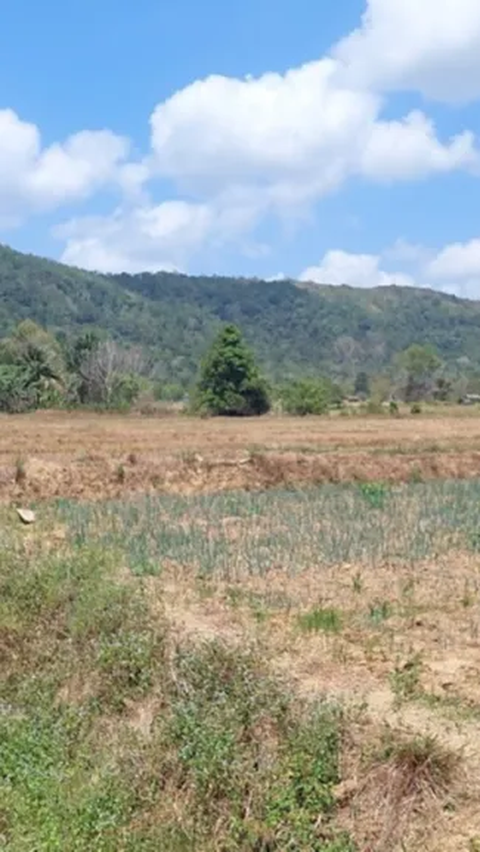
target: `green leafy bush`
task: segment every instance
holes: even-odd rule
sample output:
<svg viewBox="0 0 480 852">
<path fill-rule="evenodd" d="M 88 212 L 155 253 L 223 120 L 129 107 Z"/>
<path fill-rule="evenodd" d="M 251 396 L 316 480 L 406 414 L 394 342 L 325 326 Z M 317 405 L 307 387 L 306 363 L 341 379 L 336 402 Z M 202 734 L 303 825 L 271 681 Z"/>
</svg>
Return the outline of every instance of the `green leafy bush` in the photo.
<svg viewBox="0 0 480 852">
<path fill-rule="evenodd" d="M 341 394 L 338 388 L 330 381 L 324 378 L 314 379 L 305 378 L 292 381 L 285 385 L 280 392 L 280 398 L 284 411 L 290 414 L 300 416 L 325 414 L 330 407 L 341 402 Z"/>
</svg>

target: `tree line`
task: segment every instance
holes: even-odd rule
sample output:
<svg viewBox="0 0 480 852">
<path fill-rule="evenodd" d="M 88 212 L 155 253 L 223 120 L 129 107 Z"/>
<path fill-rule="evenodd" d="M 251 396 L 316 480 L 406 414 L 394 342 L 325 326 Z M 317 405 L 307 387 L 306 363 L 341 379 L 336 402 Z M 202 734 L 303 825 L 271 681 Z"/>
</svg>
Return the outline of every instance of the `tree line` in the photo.
<svg viewBox="0 0 480 852">
<path fill-rule="evenodd" d="M 160 382 L 154 356 L 140 347 L 125 347 L 99 332 L 89 331 L 72 338 L 57 337 L 31 320 L 23 320 L 0 344 L 0 411 L 19 412 L 41 408 L 95 406 L 107 409 L 128 410 L 141 399 L 154 401 L 184 399 L 193 412 L 210 415 L 245 416 L 265 414 L 273 406 L 295 415 L 322 414 L 334 407 L 340 407 L 348 397 L 369 403 L 372 409 L 388 401 L 394 407 L 397 399 L 416 405 L 423 400 L 460 401 L 468 390 L 477 390 L 474 380 L 444 364 L 432 345 L 413 344 L 394 358 L 390 370 L 381 375 L 370 375 L 363 370 L 357 373 L 353 384 L 342 384 L 326 376 L 291 378 L 272 386 L 262 373 L 252 350 L 246 343 L 238 327 L 230 322 L 221 329 L 199 365 L 198 378 L 186 395 L 184 387 Z"/>
</svg>

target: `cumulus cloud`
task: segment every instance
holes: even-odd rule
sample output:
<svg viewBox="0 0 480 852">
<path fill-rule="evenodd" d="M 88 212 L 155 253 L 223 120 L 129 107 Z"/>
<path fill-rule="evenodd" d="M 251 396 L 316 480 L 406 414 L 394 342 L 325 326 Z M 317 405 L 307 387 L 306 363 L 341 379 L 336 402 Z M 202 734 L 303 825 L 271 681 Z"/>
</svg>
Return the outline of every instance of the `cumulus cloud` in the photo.
<svg viewBox="0 0 480 852">
<path fill-rule="evenodd" d="M 324 256 L 318 266 L 313 266 L 304 270 L 299 277 L 301 281 L 321 284 L 344 285 L 366 288 L 391 285 L 395 284 L 399 286 L 416 286 L 415 280 L 410 276 L 400 272 L 387 272 L 381 267 L 382 259 L 381 255 L 351 253 L 340 250 L 330 250 Z"/>
<path fill-rule="evenodd" d="M 360 26 L 320 59 L 286 71 L 241 79 L 216 75 L 197 80 L 157 105 L 150 119 L 151 149 L 138 162 L 130 160 L 129 141 L 106 130 L 78 132 L 64 141 L 42 148 L 39 129 L 8 110 L 0 111 L 0 227 L 15 224 L 29 213 L 55 209 L 66 203 L 84 199 L 107 185 L 115 185 L 124 196 L 121 208 L 108 217 L 78 219 L 55 231 L 66 243 L 63 259 L 97 269 L 136 269 L 171 265 L 184 267 L 203 247 L 221 246 L 235 239 L 239 250 L 261 251 L 263 247 L 252 245 L 254 228 L 269 216 L 291 218 L 307 213 L 322 197 L 337 190 L 352 177 L 378 183 L 422 179 L 460 169 L 480 173 L 480 157 L 473 134 L 462 128 L 451 138 L 442 138 L 429 116 L 418 109 L 394 120 L 385 118 L 389 90 L 412 89 L 444 99 L 480 97 L 480 0 L 368 0 Z M 356 260 L 358 281 L 390 275 L 375 256 L 359 255 Z M 343 252 L 330 252 L 316 269 L 340 273 L 351 256 Z M 172 201 L 153 197 L 161 178 L 173 186 Z"/>
<path fill-rule="evenodd" d="M 242 198 L 233 199 L 228 196 L 209 203 L 199 203 L 176 200 L 117 209 L 112 216 L 79 218 L 57 227 L 54 231 L 55 237 L 67 241 L 61 258 L 63 262 L 98 271 L 121 272 L 155 271 L 161 269 L 185 269 L 189 260 L 208 245 L 214 248 L 220 248 L 233 241 L 238 243 L 252 227 L 258 214 L 258 209 L 242 205 Z M 262 253 L 262 248 L 250 243 L 244 247 L 252 253 Z"/>
<path fill-rule="evenodd" d="M 54 209 L 64 203 L 86 198 L 108 183 L 115 180 L 119 165 L 126 159 L 129 149 L 129 142 L 107 130 L 97 131 L 83 131 L 71 136 L 64 142 L 42 148 L 40 133 L 36 125 L 21 120 L 12 109 L 0 110 L 0 222 L 5 225 L 14 224 L 31 211 L 39 212 Z"/>
<path fill-rule="evenodd" d="M 373 180 L 400 180 L 426 176 L 433 173 L 475 166 L 478 157 L 472 134 L 464 132 L 446 143 L 438 139 L 432 122 L 420 111 L 412 112 L 402 121 L 381 121 L 382 101 L 374 92 L 340 82 L 337 61 L 323 59 L 282 74 L 269 74 L 244 80 L 215 76 L 193 83 L 156 107 L 151 119 L 154 168 L 162 175 L 177 180 L 181 186 L 209 193 L 240 185 L 262 195 L 273 209 L 293 206 L 316 199 L 337 188 L 351 175 L 361 175 Z"/>
<path fill-rule="evenodd" d="M 157 205 L 135 208 L 126 211 L 118 209 L 112 216 L 98 217 L 86 217 L 72 221 L 56 229 L 55 236 L 67 241 L 61 260 L 67 263 L 92 270 L 118 272 L 155 271 L 159 269 L 177 269 L 183 267 L 184 258 L 202 245 L 213 225 L 213 211 L 205 204 L 188 204 L 182 201 L 168 201 Z"/>
<path fill-rule="evenodd" d="M 480 3 L 476 0 L 367 0 L 367 8 L 363 16 L 361 26 L 339 43 L 332 53 L 339 62 L 340 76 L 344 79 L 377 91 L 396 90 L 413 90 L 422 92 L 425 96 L 447 101 L 467 101 L 480 97 Z"/>
<path fill-rule="evenodd" d="M 465 243 L 457 243 L 446 246 L 437 254 L 432 258 L 428 264 L 428 272 L 430 276 L 437 280 L 456 279 L 480 278 L 480 239 L 477 238 Z"/>
<path fill-rule="evenodd" d="M 467 242 L 451 244 L 436 250 L 420 245 L 412 245 L 402 240 L 398 240 L 395 245 L 379 254 L 358 254 L 340 250 L 327 251 L 318 265 L 307 268 L 299 276 L 300 281 L 322 284 L 345 285 L 367 288 L 390 285 L 424 287 L 432 288 L 464 298 L 480 299 L 480 237 Z M 401 266 L 408 266 L 408 272 L 403 269 L 394 271 L 389 268 L 391 263 L 396 261 Z"/>
</svg>

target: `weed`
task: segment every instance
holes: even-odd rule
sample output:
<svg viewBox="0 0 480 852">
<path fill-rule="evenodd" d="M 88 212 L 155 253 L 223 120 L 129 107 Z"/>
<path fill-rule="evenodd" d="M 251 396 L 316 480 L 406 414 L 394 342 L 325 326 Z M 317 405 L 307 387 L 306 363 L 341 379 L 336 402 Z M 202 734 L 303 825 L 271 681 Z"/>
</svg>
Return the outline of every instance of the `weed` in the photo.
<svg viewBox="0 0 480 852">
<path fill-rule="evenodd" d="M 394 736 L 389 731 L 385 738 L 379 757 L 380 762 L 389 763 L 392 769 L 391 778 L 398 794 L 404 797 L 421 794 L 429 793 L 439 796 L 447 792 L 453 779 L 459 760 L 457 755 L 440 744 L 436 738 L 428 735 L 419 735 L 410 739 Z"/>
<path fill-rule="evenodd" d="M 416 402 L 411 405 L 410 412 L 413 415 L 420 415 L 422 412 L 422 408 L 420 403 Z"/>
<path fill-rule="evenodd" d="M 392 613 L 392 608 L 389 601 L 379 601 L 377 600 L 370 604 L 369 609 L 369 620 L 374 626 L 378 626 L 391 617 Z"/>
<path fill-rule="evenodd" d="M 423 482 L 423 475 L 418 465 L 414 464 L 411 468 L 409 474 L 409 482 L 413 484 L 418 484 Z"/>
<path fill-rule="evenodd" d="M 124 709 L 126 699 L 137 699 L 143 696 L 152 688 L 154 674 L 162 660 L 163 645 L 160 638 L 152 631 L 126 630 L 122 629 L 113 635 L 100 641 L 97 657 L 97 665 L 101 678 L 100 699 L 118 710 Z"/>
<path fill-rule="evenodd" d="M 120 484 L 124 483 L 126 478 L 126 474 L 125 467 L 121 464 L 119 464 L 116 469 L 115 473 L 115 477 L 116 481 Z"/>
<path fill-rule="evenodd" d="M 315 608 L 308 612 L 302 614 L 298 616 L 298 624 L 301 631 L 307 633 L 317 632 L 334 633 L 339 633 L 342 628 L 342 619 L 341 614 L 336 608 Z"/>
<path fill-rule="evenodd" d="M 15 462 L 15 468 L 14 475 L 15 483 L 21 486 L 25 484 L 27 477 L 26 466 L 25 462 L 22 458 L 18 457 Z"/>
<path fill-rule="evenodd" d="M 391 687 L 396 699 L 397 703 L 417 697 L 421 693 L 420 680 L 422 669 L 422 662 L 420 654 L 415 654 L 406 661 L 403 665 L 397 664 L 390 676 Z"/>
<path fill-rule="evenodd" d="M 464 608 L 469 608 L 474 605 L 476 600 L 476 596 L 475 592 L 471 590 L 468 581 L 465 581 L 463 593 L 461 599 L 461 603 Z"/>
<path fill-rule="evenodd" d="M 358 594 L 360 594 L 362 590 L 363 586 L 362 577 L 361 572 L 356 572 L 356 573 L 353 578 L 352 585 L 353 591 Z"/>
<path fill-rule="evenodd" d="M 382 483 L 369 482 L 360 484 L 360 491 L 364 499 L 372 508 L 379 509 L 383 508 L 388 491 L 387 487 Z"/>
</svg>

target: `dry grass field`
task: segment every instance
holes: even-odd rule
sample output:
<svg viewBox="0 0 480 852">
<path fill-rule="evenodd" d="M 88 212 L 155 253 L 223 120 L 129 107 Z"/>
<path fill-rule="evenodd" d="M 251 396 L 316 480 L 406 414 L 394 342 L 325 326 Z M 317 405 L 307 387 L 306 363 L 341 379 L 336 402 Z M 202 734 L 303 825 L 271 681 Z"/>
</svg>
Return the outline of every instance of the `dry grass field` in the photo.
<svg viewBox="0 0 480 852">
<path fill-rule="evenodd" d="M 437 413 L 396 418 L 359 416 L 320 418 L 267 417 L 241 420 L 231 419 L 200 420 L 184 416 L 149 417 L 75 413 L 42 412 L 19 416 L 0 416 L 0 499 L 66 497 L 89 499 L 118 496 L 135 492 L 172 492 L 191 493 L 223 490 L 264 488 L 307 483 L 363 481 L 407 481 L 420 478 L 466 478 L 480 475 L 480 416 L 468 409 L 441 410 Z"/>
<path fill-rule="evenodd" d="M 0 578 L 0 847 L 8 852 L 118 852 L 211 852 L 478 852 L 480 848 L 480 418 L 470 411 L 409 417 L 198 421 L 185 417 L 151 418 L 48 413 L 0 419 L 2 484 Z M 37 523 L 23 528 L 15 518 L 15 503 L 35 506 Z"/>
</svg>

